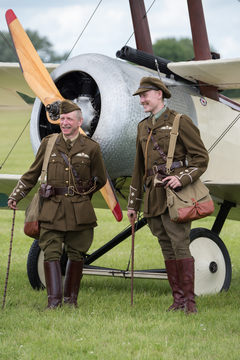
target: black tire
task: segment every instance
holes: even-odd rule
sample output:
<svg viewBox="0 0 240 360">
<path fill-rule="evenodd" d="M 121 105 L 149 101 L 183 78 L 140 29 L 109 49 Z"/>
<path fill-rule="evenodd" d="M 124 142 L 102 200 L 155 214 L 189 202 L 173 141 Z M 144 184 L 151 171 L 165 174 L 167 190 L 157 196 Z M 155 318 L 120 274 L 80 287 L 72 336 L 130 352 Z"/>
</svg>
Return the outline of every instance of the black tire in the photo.
<svg viewBox="0 0 240 360">
<path fill-rule="evenodd" d="M 225 245 L 218 235 L 208 229 L 202 228 L 196 228 L 191 230 L 190 237 L 190 250 L 195 260 L 195 294 L 197 295 L 212 294 L 220 292 L 224 290 L 227 291 L 230 287 L 232 275 L 232 270 L 230 257 L 227 249 Z"/>
<path fill-rule="evenodd" d="M 29 281 L 33 289 L 40 290 L 44 289 L 45 287 L 41 281 L 39 276 L 38 269 L 38 263 L 41 250 L 38 244 L 38 240 L 34 240 L 30 248 L 27 261 L 27 273 Z"/>
<path fill-rule="evenodd" d="M 43 263 L 44 259 L 43 252 L 40 248 L 38 244 L 38 240 L 34 240 L 29 251 L 27 262 L 27 272 L 30 284 L 34 288 L 32 289 L 41 290 L 45 288 L 45 279 L 43 267 Z M 60 261 L 61 266 L 61 270 L 63 277 L 65 274 L 66 266 L 68 258 L 63 248 L 63 254 Z"/>
</svg>

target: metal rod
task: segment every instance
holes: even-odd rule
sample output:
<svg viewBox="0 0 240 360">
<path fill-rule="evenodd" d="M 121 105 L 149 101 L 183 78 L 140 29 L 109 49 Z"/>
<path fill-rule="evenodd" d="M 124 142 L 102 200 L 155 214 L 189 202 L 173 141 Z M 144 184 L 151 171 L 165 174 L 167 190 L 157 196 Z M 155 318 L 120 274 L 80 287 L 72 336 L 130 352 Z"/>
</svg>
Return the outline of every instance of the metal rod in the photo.
<svg viewBox="0 0 240 360">
<path fill-rule="evenodd" d="M 144 51 L 148 53 L 153 54 L 153 51 L 151 37 L 145 7 L 144 0 L 129 0 L 130 7 L 131 11 L 132 19 L 134 30 L 135 38 L 137 49 Z"/>
<path fill-rule="evenodd" d="M 220 209 L 217 215 L 214 223 L 212 227 L 211 231 L 219 235 L 227 217 L 232 207 L 236 206 L 237 205 L 233 203 L 226 200 L 224 200 L 224 201 L 221 205 Z"/>
<path fill-rule="evenodd" d="M 117 235 L 111 240 L 98 249 L 87 257 L 84 263 L 85 265 L 89 265 L 90 264 L 106 253 L 113 248 L 123 241 L 128 237 L 131 236 L 131 226 L 130 226 L 125 230 Z M 147 224 L 147 220 L 143 217 L 142 219 L 135 223 L 135 232 L 140 229 Z"/>
<path fill-rule="evenodd" d="M 212 59 L 208 38 L 203 9 L 202 0 L 187 0 L 191 28 L 193 44 L 194 50 L 195 60 L 205 60 Z M 217 88 L 212 86 L 201 86 L 200 89 L 201 94 L 206 96 L 215 100 L 219 99 Z M 204 83 L 199 83 L 202 84 Z"/>
<path fill-rule="evenodd" d="M 132 235 L 132 239 L 131 256 L 131 306 L 133 306 L 133 289 L 134 273 L 134 246 L 135 230 L 135 222 L 133 218 L 132 217 L 131 222 Z"/>
</svg>

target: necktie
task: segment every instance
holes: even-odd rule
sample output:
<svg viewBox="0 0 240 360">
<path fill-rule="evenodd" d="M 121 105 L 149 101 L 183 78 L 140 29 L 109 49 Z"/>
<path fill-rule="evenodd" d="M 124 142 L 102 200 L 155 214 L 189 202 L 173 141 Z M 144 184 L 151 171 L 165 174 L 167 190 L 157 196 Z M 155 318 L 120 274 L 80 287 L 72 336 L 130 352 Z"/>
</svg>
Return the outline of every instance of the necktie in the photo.
<svg viewBox="0 0 240 360">
<path fill-rule="evenodd" d="M 153 127 L 156 123 L 156 119 L 154 115 L 152 117 L 152 121 Z"/>
<path fill-rule="evenodd" d="M 70 139 L 69 138 L 66 142 L 67 150 L 70 151 L 72 147 L 72 143 Z"/>
</svg>

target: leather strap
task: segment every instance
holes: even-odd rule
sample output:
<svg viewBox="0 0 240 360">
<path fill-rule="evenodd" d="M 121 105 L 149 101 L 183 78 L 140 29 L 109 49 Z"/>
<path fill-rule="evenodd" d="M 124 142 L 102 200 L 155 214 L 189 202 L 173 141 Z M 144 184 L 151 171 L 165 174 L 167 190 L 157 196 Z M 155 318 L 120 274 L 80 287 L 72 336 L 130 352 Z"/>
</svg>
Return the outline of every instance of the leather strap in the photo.
<svg viewBox="0 0 240 360">
<path fill-rule="evenodd" d="M 158 150 L 158 151 L 160 155 L 166 163 L 167 160 L 167 156 L 166 155 L 160 147 L 158 143 L 155 140 L 152 133 L 152 129 L 151 132 L 150 131 L 150 129 L 147 130 L 151 133 L 150 134 L 150 136 L 153 143 L 155 149 Z"/>
<path fill-rule="evenodd" d="M 182 115 L 183 114 L 177 114 L 174 119 L 172 129 L 170 133 L 170 138 L 168 152 L 167 156 L 166 169 L 166 173 L 169 174 L 170 174 L 171 168 L 172 162 L 173 164 L 173 159 L 175 150 L 176 142 L 178 134 L 179 124 L 180 119 Z"/>
<path fill-rule="evenodd" d="M 147 176 L 151 176 L 154 175 L 160 171 L 161 172 L 165 174 L 166 174 L 166 165 L 164 164 L 158 164 L 160 165 L 155 165 L 150 169 L 147 170 Z M 174 161 L 171 166 L 171 170 L 178 168 L 183 167 L 183 162 L 181 161 Z"/>
<path fill-rule="evenodd" d="M 55 195 L 59 195 L 74 196 L 75 194 L 73 186 L 68 186 L 70 187 L 61 187 L 59 188 L 55 187 L 54 189 L 54 193 Z"/>
<path fill-rule="evenodd" d="M 42 184 L 46 183 L 47 179 L 47 169 L 51 152 L 52 152 L 53 147 L 59 134 L 58 133 L 54 133 L 49 139 L 46 147 L 43 164 L 40 179 L 40 183 Z"/>
<path fill-rule="evenodd" d="M 149 142 L 152 134 L 152 130 L 151 130 L 147 139 L 145 151 L 144 157 L 145 159 L 145 173 L 144 178 L 148 177 L 147 176 L 147 154 Z"/>
<path fill-rule="evenodd" d="M 74 176 L 78 183 L 80 180 L 80 179 L 77 173 L 77 172 L 73 166 L 69 163 L 68 158 L 66 154 L 62 152 L 60 152 L 60 153 L 68 167 L 71 167 L 72 171 Z"/>
</svg>

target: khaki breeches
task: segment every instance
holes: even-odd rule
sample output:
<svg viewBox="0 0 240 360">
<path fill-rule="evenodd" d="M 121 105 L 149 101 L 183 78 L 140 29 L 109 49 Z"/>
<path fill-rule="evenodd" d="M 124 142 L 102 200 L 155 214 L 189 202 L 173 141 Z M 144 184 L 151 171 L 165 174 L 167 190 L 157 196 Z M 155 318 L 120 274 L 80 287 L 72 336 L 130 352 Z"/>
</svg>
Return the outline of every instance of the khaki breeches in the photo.
<svg viewBox="0 0 240 360">
<path fill-rule="evenodd" d="M 60 260 L 62 253 L 63 243 L 69 260 L 78 261 L 83 259 L 83 255 L 88 251 L 92 243 L 93 239 L 93 235 L 94 231 L 93 228 L 81 231 L 68 231 L 66 232 L 54 230 L 49 230 L 42 227 L 40 231 L 39 245 L 44 253 L 44 261 L 53 261 Z"/>
<path fill-rule="evenodd" d="M 147 218 L 147 221 L 153 235 L 157 237 L 162 250 L 163 255 L 165 260 L 187 258 L 192 257 L 189 249 L 190 241 L 189 235 L 191 228 L 191 222 L 182 224 L 171 221 L 168 211 L 162 215 L 156 216 L 158 217 Z"/>
</svg>

